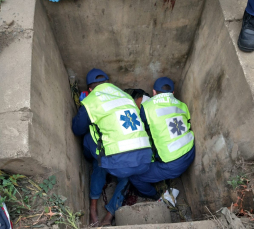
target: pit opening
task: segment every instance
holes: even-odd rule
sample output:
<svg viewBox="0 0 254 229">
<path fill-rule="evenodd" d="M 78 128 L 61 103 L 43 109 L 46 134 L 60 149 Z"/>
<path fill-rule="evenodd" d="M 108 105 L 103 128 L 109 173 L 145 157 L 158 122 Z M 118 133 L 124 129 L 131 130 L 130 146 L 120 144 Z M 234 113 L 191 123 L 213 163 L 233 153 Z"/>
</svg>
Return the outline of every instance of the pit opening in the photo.
<svg viewBox="0 0 254 229">
<path fill-rule="evenodd" d="M 241 18 L 247 1 L 242 1 L 236 9 L 232 9 L 226 0 L 188 0 L 165 1 L 161 0 L 141 1 L 129 1 L 62 0 L 58 3 L 53 3 L 46 0 L 37 0 L 32 3 L 28 0 L 24 0 L 22 5 L 18 5 L 12 0 L 1 3 L 0 26 L 0 68 L 4 77 L 0 92 L 2 99 L 0 113 L 1 140 L 0 170 L 27 175 L 55 174 L 58 180 L 58 193 L 66 196 L 71 207 L 76 210 L 85 209 L 84 225 L 89 223 L 89 163 L 83 158 L 82 139 L 75 137 L 71 130 L 71 121 L 77 111 L 71 95 L 69 80 L 70 73 L 75 76 L 79 91 L 86 90 L 85 76 L 91 68 L 100 68 L 109 75 L 111 82 L 122 89 L 131 88 L 142 88 L 151 95 L 154 81 L 160 76 L 169 76 L 175 83 L 175 96 L 187 104 L 191 114 L 192 128 L 195 134 L 196 156 L 194 163 L 176 183 L 181 184 L 180 194 L 186 195 L 186 201 L 191 209 L 192 219 L 199 219 L 208 210 L 215 212 L 222 207 L 228 207 L 235 203 L 237 195 L 228 182 L 239 175 L 244 169 L 245 162 L 252 163 L 254 159 L 252 151 L 254 144 L 252 137 L 254 128 L 253 115 L 253 71 L 251 57 L 240 53 L 237 48 L 237 37 L 241 28 Z M 250 199 L 254 194 L 250 188 Z M 246 207 L 251 213 L 252 207 Z"/>
</svg>

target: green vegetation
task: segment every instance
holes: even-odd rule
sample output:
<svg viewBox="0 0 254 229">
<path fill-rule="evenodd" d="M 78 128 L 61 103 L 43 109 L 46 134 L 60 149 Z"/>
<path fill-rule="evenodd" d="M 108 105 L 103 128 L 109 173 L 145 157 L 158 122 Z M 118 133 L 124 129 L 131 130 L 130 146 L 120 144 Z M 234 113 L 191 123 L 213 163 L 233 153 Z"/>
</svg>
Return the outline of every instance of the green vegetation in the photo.
<svg viewBox="0 0 254 229">
<path fill-rule="evenodd" d="M 248 181 L 247 177 L 245 176 L 247 175 L 241 174 L 243 175 L 238 175 L 234 177 L 230 178 L 232 179 L 226 182 L 234 188 L 232 189 L 235 189 L 242 185 L 247 185 Z"/>
<path fill-rule="evenodd" d="M 50 225 L 55 224 L 64 224 L 68 228 L 73 228 L 77 229 L 80 227 L 80 223 L 79 218 L 83 215 L 82 211 L 74 213 L 69 207 L 65 205 L 66 198 L 53 192 L 53 188 L 57 182 L 54 175 L 49 177 L 49 178 L 38 184 L 32 180 L 28 177 L 23 175 L 15 174 L 15 175 L 6 173 L 0 170 L 0 206 L 3 206 L 3 203 L 5 203 L 10 214 L 11 219 L 14 223 L 19 225 L 21 227 L 38 227 L 45 224 L 50 223 Z"/>
<path fill-rule="evenodd" d="M 42 190 L 35 194 L 38 195 L 41 197 L 42 197 L 43 192 L 48 193 L 49 190 L 52 189 L 53 189 L 53 187 L 56 183 L 56 177 L 54 176 L 50 176 L 49 178 L 44 180 L 40 185 L 39 183 L 39 186 Z"/>
<path fill-rule="evenodd" d="M 1 8 L 1 3 L 5 1 L 6 0 L 0 0 L 0 10 Z"/>
<path fill-rule="evenodd" d="M 253 197 L 252 191 L 254 187 L 254 181 L 253 177 L 254 171 L 254 162 L 252 161 L 246 161 L 242 158 L 240 158 L 235 164 L 232 170 L 232 174 L 234 174 L 227 183 L 232 187 L 237 196 L 236 197 L 235 201 L 231 204 L 230 208 L 231 212 L 233 212 L 239 217 L 246 217 L 250 219 L 250 221 L 254 221 L 253 214 L 253 210 L 251 204 Z"/>
<path fill-rule="evenodd" d="M 28 203 L 27 195 L 26 194 L 23 198 L 19 191 L 17 187 L 18 187 L 17 181 L 20 179 L 24 178 L 25 176 L 20 175 L 16 175 L 8 176 L 9 175 L 2 173 L 4 172 L 0 172 L 0 196 L 1 194 L 0 203 L 1 208 L 4 201 L 9 207 L 10 205 L 9 209 L 12 217 L 14 217 L 22 212 L 30 211 L 31 207 Z"/>
</svg>

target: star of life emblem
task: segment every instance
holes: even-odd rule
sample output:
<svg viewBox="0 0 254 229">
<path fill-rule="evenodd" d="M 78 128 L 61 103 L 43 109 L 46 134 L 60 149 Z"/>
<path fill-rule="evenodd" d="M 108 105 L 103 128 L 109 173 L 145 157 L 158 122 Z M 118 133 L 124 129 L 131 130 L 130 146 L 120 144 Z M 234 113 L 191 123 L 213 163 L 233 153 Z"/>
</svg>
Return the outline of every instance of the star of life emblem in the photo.
<svg viewBox="0 0 254 229">
<path fill-rule="evenodd" d="M 183 117 L 182 116 L 179 116 L 175 117 L 166 119 L 166 122 L 169 132 L 171 138 L 175 138 L 183 134 L 187 131 L 187 128 L 183 121 Z"/>
<path fill-rule="evenodd" d="M 117 117 L 117 121 L 118 120 L 124 135 L 135 132 L 136 131 L 143 131 L 143 127 L 142 126 L 141 121 L 139 118 L 135 109 L 127 109 L 129 110 L 125 110 L 117 111 L 116 113 Z"/>
</svg>

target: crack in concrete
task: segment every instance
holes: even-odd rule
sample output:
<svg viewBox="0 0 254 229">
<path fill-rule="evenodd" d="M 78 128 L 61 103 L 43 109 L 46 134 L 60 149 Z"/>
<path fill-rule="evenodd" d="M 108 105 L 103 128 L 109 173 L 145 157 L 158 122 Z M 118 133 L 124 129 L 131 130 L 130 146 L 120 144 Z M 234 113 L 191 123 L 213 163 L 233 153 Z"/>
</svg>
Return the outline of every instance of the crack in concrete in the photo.
<svg viewBox="0 0 254 229">
<path fill-rule="evenodd" d="M 29 112 L 33 113 L 30 108 L 26 107 L 22 107 L 24 108 L 20 108 L 19 110 L 15 110 L 3 112 L 0 112 L 0 115 L 9 113 L 22 112 L 24 113 L 27 112 L 31 113 Z"/>
<path fill-rule="evenodd" d="M 225 20 L 225 21 L 230 23 L 233 22 L 242 22 L 242 19 L 227 19 L 229 20 Z"/>
<path fill-rule="evenodd" d="M 9 46 L 11 43 L 18 39 L 23 38 L 29 39 L 32 38 L 32 34 L 34 31 L 33 29 L 27 28 L 25 29 L 21 27 L 18 23 L 14 21 L 9 25 L 8 24 L 5 20 L 4 22 L 1 26 L 0 24 L 0 52 L 2 52 L 4 48 Z"/>
</svg>

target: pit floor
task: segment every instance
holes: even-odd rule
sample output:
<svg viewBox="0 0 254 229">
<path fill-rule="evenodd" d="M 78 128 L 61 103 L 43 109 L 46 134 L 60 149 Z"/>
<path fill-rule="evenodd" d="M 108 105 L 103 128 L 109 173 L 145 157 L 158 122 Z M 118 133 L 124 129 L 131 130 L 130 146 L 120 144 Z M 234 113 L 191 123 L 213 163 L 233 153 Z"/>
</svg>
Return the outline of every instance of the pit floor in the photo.
<svg viewBox="0 0 254 229">
<path fill-rule="evenodd" d="M 168 210 L 171 215 L 172 224 L 173 223 L 192 221 L 191 214 L 191 210 L 187 202 L 184 187 L 181 178 L 175 178 L 177 179 L 164 181 L 155 184 L 158 191 L 160 189 L 165 191 L 165 188 L 174 188 L 179 190 L 179 194 L 177 197 L 177 203 L 175 208 L 171 205 L 168 206 Z M 109 174 L 107 177 L 107 182 L 104 187 L 103 192 L 97 204 L 97 208 L 98 212 L 99 222 L 103 219 L 107 212 L 104 206 L 106 205 L 113 195 L 115 188 L 117 184 L 117 179 Z M 155 201 L 148 198 L 143 198 L 138 196 L 136 191 L 131 184 L 127 191 L 126 197 L 122 205 L 132 205 L 138 203 Z M 111 226 L 116 226 L 114 218 Z M 92 169 L 90 169 L 90 176 L 92 172 Z"/>
</svg>

